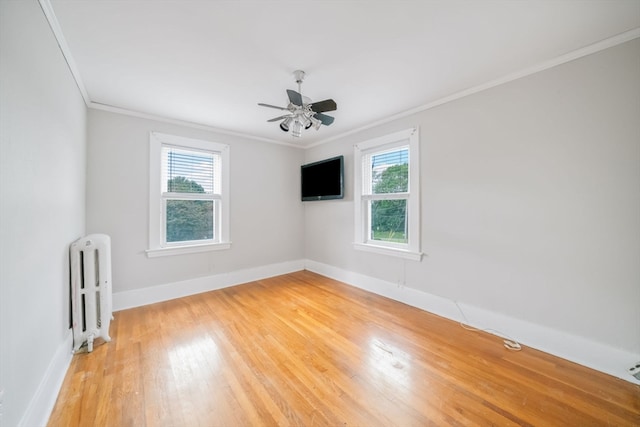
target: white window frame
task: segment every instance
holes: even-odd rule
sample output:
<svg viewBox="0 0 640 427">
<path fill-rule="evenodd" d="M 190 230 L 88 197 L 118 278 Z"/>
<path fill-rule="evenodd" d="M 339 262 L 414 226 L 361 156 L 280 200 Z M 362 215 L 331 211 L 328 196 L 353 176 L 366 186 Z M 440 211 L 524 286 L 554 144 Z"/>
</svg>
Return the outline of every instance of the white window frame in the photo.
<svg viewBox="0 0 640 427">
<path fill-rule="evenodd" d="M 420 212 L 419 133 L 418 128 L 411 128 L 391 134 L 365 141 L 354 146 L 354 180 L 355 232 L 354 249 L 419 261 L 423 258 L 420 249 Z M 407 193 L 394 193 L 387 195 L 377 195 L 371 194 L 371 189 L 365 188 L 367 180 L 370 184 L 370 166 L 365 164 L 370 155 L 400 147 L 409 147 L 409 187 Z M 408 234 L 407 238 L 408 243 L 404 244 L 374 240 L 370 239 L 370 217 L 367 206 L 370 200 L 399 198 L 407 200 Z M 369 176 L 368 181 L 364 174 Z"/>
<path fill-rule="evenodd" d="M 146 252 L 148 257 L 166 256 L 229 249 L 231 245 L 229 233 L 229 169 L 230 147 L 225 144 L 155 132 L 150 132 L 150 156 L 149 169 L 150 173 L 149 182 L 149 246 Z M 212 196 L 218 206 L 216 217 L 220 221 L 215 225 L 217 238 L 213 241 L 202 242 L 198 241 L 169 243 L 165 242 L 165 207 L 166 199 L 162 193 L 162 150 L 163 146 L 169 146 L 197 151 L 211 152 L 220 156 L 221 162 L 221 194 Z M 189 195 L 185 193 L 185 199 L 190 199 Z"/>
</svg>

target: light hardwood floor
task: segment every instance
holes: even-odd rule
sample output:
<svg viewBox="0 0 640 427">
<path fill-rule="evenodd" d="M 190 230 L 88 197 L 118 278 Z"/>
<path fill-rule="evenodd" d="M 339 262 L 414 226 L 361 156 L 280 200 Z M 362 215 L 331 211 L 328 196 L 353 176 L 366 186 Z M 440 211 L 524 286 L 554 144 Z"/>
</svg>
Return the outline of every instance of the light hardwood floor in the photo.
<svg viewBox="0 0 640 427">
<path fill-rule="evenodd" d="M 505 349 L 500 338 L 484 333 L 465 330 L 457 323 L 326 278 L 304 271 L 153 305 L 117 312 L 111 330 L 112 342 L 97 346 L 92 353 L 75 355 L 48 424 L 52 426 L 334 426 L 518 425 L 553 426 L 640 425 L 640 387 L 529 348 L 516 353 Z"/>
</svg>

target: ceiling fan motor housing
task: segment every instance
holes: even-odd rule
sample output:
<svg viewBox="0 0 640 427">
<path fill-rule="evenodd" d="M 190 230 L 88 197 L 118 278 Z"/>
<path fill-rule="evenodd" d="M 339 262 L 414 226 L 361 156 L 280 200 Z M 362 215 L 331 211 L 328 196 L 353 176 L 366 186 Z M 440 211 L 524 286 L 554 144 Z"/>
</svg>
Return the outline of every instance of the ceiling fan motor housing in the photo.
<svg viewBox="0 0 640 427">
<path fill-rule="evenodd" d="M 301 84 L 303 81 L 305 76 L 305 72 L 302 70 L 297 70 L 293 72 L 295 79 L 296 83 Z"/>
</svg>

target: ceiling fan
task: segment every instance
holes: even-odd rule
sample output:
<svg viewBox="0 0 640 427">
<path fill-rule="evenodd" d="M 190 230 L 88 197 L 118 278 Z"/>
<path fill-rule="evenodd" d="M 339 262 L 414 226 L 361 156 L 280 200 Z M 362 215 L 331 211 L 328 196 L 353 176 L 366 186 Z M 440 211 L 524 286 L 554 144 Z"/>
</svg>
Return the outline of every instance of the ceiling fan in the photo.
<svg viewBox="0 0 640 427">
<path fill-rule="evenodd" d="M 302 133 L 302 129 L 308 129 L 313 126 L 317 131 L 321 125 L 327 126 L 333 123 L 335 118 L 321 113 L 337 110 L 337 103 L 332 99 L 327 99 L 322 101 L 316 102 L 311 101 L 308 97 L 302 96 L 301 85 L 305 76 L 305 72 L 301 70 L 297 70 L 293 73 L 298 87 L 298 91 L 290 90 L 286 90 L 289 100 L 287 107 L 283 107 L 262 103 L 258 103 L 259 106 L 267 107 L 289 112 L 288 113 L 268 120 L 266 122 L 274 122 L 282 120 L 279 127 L 285 132 L 292 131 L 293 137 L 300 137 Z"/>
</svg>

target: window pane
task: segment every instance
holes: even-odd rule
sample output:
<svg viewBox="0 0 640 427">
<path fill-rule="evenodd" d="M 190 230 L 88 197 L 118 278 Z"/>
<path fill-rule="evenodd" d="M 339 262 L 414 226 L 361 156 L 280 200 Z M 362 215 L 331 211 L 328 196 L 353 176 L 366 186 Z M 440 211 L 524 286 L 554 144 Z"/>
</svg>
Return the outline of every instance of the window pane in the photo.
<svg viewBox="0 0 640 427">
<path fill-rule="evenodd" d="M 162 147 L 162 158 L 163 192 L 194 193 L 220 193 L 220 181 L 217 175 L 219 160 L 217 155 L 213 153 L 182 149 L 169 146 Z"/>
<path fill-rule="evenodd" d="M 402 148 L 391 151 L 383 152 L 371 156 L 371 188 L 373 194 L 395 193 L 408 191 L 408 187 L 409 167 L 408 163 L 409 159 L 409 152 L 408 148 Z"/>
<path fill-rule="evenodd" d="M 196 241 L 199 240 L 210 240 L 214 238 L 214 217 L 214 201 L 208 200 L 166 200 L 166 242 Z"/>
<path fill-rule="evenodd" d="M 370 201 L 371 228 L 370 232 L 371 240 L 374 240 L 407 244 L 408 243 L 407 222 L 407 199 L 399 200 L 384 200 Z"/>
</svg>

